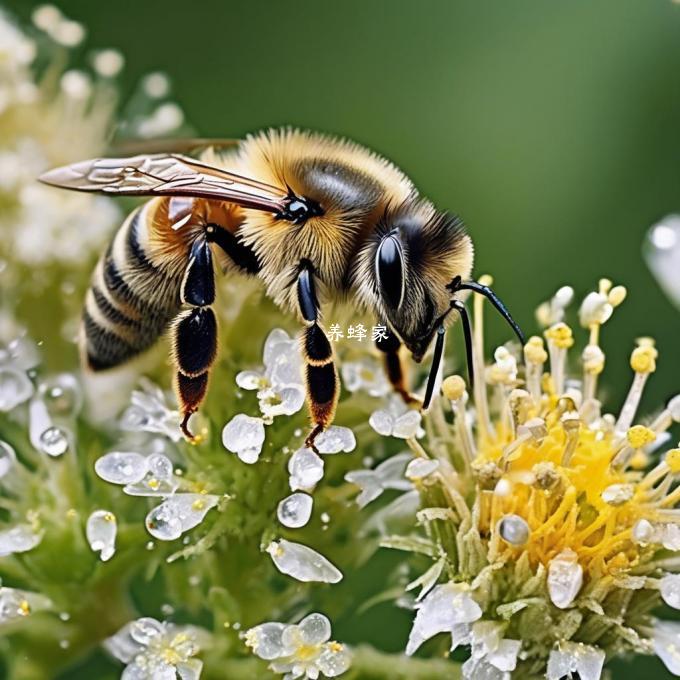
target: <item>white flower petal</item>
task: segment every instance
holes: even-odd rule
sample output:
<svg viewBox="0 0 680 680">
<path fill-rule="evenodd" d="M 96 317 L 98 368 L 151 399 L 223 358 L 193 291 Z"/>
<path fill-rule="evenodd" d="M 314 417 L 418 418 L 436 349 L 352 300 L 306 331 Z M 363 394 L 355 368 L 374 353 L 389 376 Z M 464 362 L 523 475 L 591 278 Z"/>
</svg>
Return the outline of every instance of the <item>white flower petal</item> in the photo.
<svg viewBox="0 0 680 680">
<path fill-rule="evenodd" d="M 292 494 L 280 501 L 277 508 L 277 517 L 280 523 L 285 526 L 291 528 L 301 528 L 307 524 L 311 516 L 313 504 L 313 498 L 305 493 L 298 493 Z"/>
<path fill-rule="evenodd" d="M 329 619 L 321 613 L 313 613 L 302 619 L 297 626 L 304 644 L 311 645 L 315 645 L 325 643 L 330 639 L 331 633 L 331 625 Z"/>
<path fill-rule="evenodd" d="M 668 574 L 660 580 L 660 591 L 662 598 L 666 604 L 676 609 L 680 609 L 680 574 Z"/>
<path fill-rule="evenodd" d="M 475 622 L 482 616 L 482 610 L 471 596 L 468 584 L 450 582 L 436 587 L 416 606 L 417 612 L 406 649 L 406 655 L 412 655 L 420 647 L 422 643 L 441 632 L 452 632 L 455 625 Z"/>
<path fill-rule="evenodd" d="M 115 515 L 111 512 L 106 510 L 96 510 L 89 516 L 86 526 L 86 536 L 89 544 L 92 550 L 100 553 L 100 560 L 107 561 L 115 554 L 115 542 L 117 531 L 117 524 Z"/>
<path fill-rule="evenodd" d="M 0 440 L 0 478 L 6 476 L 16 464 L 16 455 L 12 447 L 4 441 Z"/>
<path fill-rule="evenodd" d="M 8 412 L 13 410 L 14 408 L 30 399 L 33 394 L 34 390 L 33 384 L 24 371 L 15 368 L 11 366 L 0 366 L 0 412 Z"/>
<path fill-rule="evenodd" d="M 261 419 L 242 414 L 238 414 L 223 428 L 222 441 L 226 449 L 239 455 L 240 459 L 248 463 L 256 462 L 262 448 L 265 437 L 264 423 Z"/>
<path fill-rule="evenodd" d="M 337 426 L 332 426 L 319 434 L 315 441 L 315 445 L 319 453 L 324 454 L 334 454 L 342 452 L 352 452 L 356 447 L 356 439 L 354 434 L 350 428 Z"/>
<path fill-rule="evenodd" d="M 422 458 L 418 458 L 410 461 L 407 466 L 405 471 L 405 475 L 408 479 L 415 480 L 422 479 L 428 476 L 438 469 L 439 465 L 439 460 L 427 460 Z"/>
<path fill-rule="evenodd" d="M 395 425 L 395 418 L 389 411 L 381 409 L 373 412 L 369 418 L 369 425 L 379 434 L 383 436 L 391 436 Z"/>
<path fill-rule="evenodd" d="M 655 620 L 652 641 L 654 650 L 666 667 L 673 675 L 680 676 L 680 622 L 670 621 Z"/>
<path fill-rule="evenodd" d="M 284 624 L 275 622 L 268 622 L 254 627 L 245 632 L 245 642 L 259 658 L 266 660 L 272 660 L 284 655 L 284 648 L 282 640 L 283 631 L 288 627 Z"/>
<path fill-rule="evenodd" d="M 412 409 L 397 418 L 394 424 L 392 435 L 399 438 L 407 439 L 415 437 L 419 429 L 422 418 L 421 414 L 417 411 Z"/>
<path fill-rule="evenodd" d="M 202 671 L 203 665 L 202 661 L 195 659 L 191 659 L 187 661 L 176 664 L 176 670 L 181 680 L 199 680 Z"/>
<path fill-rule="evenodd" d="M 129 630 L 130 637 L 136 642 L 142 645 L 146 646 L 155 638 L 161 636 L 164 632 L 164 626 L 158 621 L 150 617 L 143 617 L 131 623 Z"/>
<path fill-rule="evenodd" d="M 130 637 L 130 630 L 135 622 L 130 622 L 112 636 L 103 641 L 103 647 L 115 658 L 127 664 L 131 662 L 144 647 Z"/>
<path fill-rule="evenodd" d="M 179 537 L 182 533 L 195 527 L 202 522 L 208 511 L 217 505 L 219 499 L 218 495 L 188 493 L 181 493 L 172 496 L 150 511 L 146 519 L 146 527 L 150 534 L 160 540 L 173 540 Z"/>
<path fill-rule="evenodd" d="M 4 623 L 16 619 L 24 617 L 34 612 L 49 609 L 53 606 L 51 601 L 46 597 L 41 594 L 12 588 L 8 587 L 0 586 L 0 623 Z"/>
<path fill-rule="evenodd" d="M 317 482 L 323 477 L 324 465 L 324 461 L 315 453 L 310 449 L 302 448 L 293 453 L 288 463 L 288 470 L 290 474 L 289 484 L 292 491 L 302 490 L 305 491 L 312 491 Z"/>
<path fill-rule="evenodd" d="M 255 371 L 241 371 L 236 375 L 235 382 L 241 388 L 247 390 L 257 390 L 262 389 L 266 381 L 263 375 Z"/>
<path fill-rule="evenodd" d="M 580 591 L 583 581 L 583 569 L 578 562 L 578 557 L 571 549 L 565 549 L 549 562 L 547 584 L 551 601 L 557 608 L 564 609 L 571 605 Z"/>
<path fill-rule="evenodd" d="M 303 582 L 315 582 L 338 583 L 342 578 L 342 573 L 329 561 L 323 555 L 304 545 L 283 540 L 273 542 L 267 547 L 267 551 L 271 556 L 274 563 L 279 571 Z"/>
<path fill-rule="evenodd" d="M 341 645 L 337 643 L 327 643 L 323 648 L 322 652 L 316 662 L 319 669 L 326 677 L 336 677 L 346 672 L 351 667 L 351 654 L 349 650 L 345 645 Z"/>
<path fill-rule="evenodd" d="M 148 471 L 148 459 L 140 454 L 133 452 L 111 452 L 99 458 L 95 463 L 95 470 L 98 476 L 105 481 L 117 484 L 132 484 L 141 481 Z"/>
<path fill-rule="evenodd" d="M 578 673 L 581 680 L 600 680 L 605 658 L 605 652 L 597 647 L 574 642 L 561 642 L 557 649 L 551 651 L 548 661 L 547 672 L 546 676 L 547 680 L 560 680 L 565 677 L 573 677 L 572 674 Z"/>
<path fill-rule="evenodd" d="M 35 532 L 31 526 L 25 524 L 21 524 L 9 529 L 0 531 L 0 557 L 6 556 L 12 554 L 30 551 L 34 548 L 41 542 L 43 534 Z"/>
</svg>

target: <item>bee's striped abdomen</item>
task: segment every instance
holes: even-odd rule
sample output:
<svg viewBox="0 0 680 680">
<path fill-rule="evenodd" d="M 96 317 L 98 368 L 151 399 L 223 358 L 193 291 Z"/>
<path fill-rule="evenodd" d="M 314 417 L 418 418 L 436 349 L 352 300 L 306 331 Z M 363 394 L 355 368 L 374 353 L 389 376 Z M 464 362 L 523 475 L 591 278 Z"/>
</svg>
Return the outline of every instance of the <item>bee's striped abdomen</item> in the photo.
<svg viewBox="0 0 680 680">
<path fill-rule="evenodd" d="M 133 212 L 121 227 L 95 269 L 83 312 L 82 341 L 83 358 L 92 370 L 102 370 L 120 365 L 153 345 L 180 308 L 180 290 L 184 263 L 162 257 L 149 237 L 148 224 L 157 216 L 159 200 L 148 203 Z"/>
</svg>

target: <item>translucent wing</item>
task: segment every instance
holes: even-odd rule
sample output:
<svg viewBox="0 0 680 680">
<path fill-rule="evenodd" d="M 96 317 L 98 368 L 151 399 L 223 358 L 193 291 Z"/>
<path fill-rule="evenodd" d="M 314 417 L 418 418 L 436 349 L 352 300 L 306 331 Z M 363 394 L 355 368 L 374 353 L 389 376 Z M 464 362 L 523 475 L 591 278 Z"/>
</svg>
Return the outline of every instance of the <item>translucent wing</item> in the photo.
<svg viewBox="0 0 680 680">
<path fill-rule="evenodd" d="M 288 194 L 280 188 L 248 178 L 179 154 L 148 154 L 125 158 L 106 158 L 83 161 L 49 171 L 39 178 L 44 183 L 63 188 L 81 191 L 101 192 L 114 195 L 185 196 L 225 201 L 249 208 L 276 213 L 284 211 L 289 201 Z"/>
</svg>

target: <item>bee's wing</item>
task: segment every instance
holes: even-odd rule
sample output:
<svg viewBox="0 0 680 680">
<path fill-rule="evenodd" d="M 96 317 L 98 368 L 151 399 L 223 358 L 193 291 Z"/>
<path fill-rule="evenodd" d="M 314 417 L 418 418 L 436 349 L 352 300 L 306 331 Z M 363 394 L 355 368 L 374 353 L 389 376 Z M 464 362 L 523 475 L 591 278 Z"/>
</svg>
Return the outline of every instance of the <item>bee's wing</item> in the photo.
<svg viewBox="0 0 680 680">
<path fill-rule="evenodd" d="M 82 191 L 101 192 L 116 195 L 176 196 L 195 197 L 229 202 L 245 207 L 275 213 L 285 209 L 288 194 L 279 188 L 207 164 L 195 159 L 177 154 L 148 154 L 125 158 L 103 158 L 79 162 L 46 172 L 39 178 L 42 182 L 58 187 Z"/>
</svg>

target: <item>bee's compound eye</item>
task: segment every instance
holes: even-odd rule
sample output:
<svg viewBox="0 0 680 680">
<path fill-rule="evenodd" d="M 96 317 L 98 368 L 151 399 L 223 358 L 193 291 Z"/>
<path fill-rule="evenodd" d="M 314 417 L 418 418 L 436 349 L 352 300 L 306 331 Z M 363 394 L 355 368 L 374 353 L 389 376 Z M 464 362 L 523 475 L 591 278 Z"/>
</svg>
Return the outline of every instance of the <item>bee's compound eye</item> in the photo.
<svg viewBox="0 0 680 680">
<path fill-rule="evenodd" d="M 389 308 L 395 310 L 399 309 L 404 296 L 405 280 L 404 258 L 401 243 L 396 233 L 390 233 L 384 237 L 378 247 L 376 255 L 376 270 L 381 294 Z"/>
</svg>

